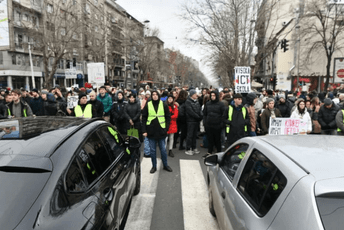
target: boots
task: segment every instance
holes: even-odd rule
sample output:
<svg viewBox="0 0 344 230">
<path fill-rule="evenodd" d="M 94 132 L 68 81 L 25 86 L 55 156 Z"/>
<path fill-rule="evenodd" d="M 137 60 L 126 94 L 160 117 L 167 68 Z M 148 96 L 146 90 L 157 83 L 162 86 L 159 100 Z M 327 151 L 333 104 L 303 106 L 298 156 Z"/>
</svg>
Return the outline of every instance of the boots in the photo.
<svg viewBox="0 0 344 230">
<path fill-rule="evenodd" d="M 173 150 L 169 150 L 169 151 L 168 155 L 173 158 L 174 156 L 173 152 L 171 151 Z"/>
</svg>

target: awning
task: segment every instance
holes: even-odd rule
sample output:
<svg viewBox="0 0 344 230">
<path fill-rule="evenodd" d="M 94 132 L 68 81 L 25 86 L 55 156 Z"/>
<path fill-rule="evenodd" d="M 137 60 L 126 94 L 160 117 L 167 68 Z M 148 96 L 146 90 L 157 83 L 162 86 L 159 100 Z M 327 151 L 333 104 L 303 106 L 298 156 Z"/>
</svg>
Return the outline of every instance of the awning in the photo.
<svg viewBox="0 0 344 230">
<path fill-rule="evenodd" d="M 77 79 L 83 79 L 85 77 L 81 74 L 77 74 Z"/>
<path fill-rule="evenodd" d="M 54 78 L 65 78 L 65 73 L 56 73 L 55 75 L 54 73 Z"/>
</svg>

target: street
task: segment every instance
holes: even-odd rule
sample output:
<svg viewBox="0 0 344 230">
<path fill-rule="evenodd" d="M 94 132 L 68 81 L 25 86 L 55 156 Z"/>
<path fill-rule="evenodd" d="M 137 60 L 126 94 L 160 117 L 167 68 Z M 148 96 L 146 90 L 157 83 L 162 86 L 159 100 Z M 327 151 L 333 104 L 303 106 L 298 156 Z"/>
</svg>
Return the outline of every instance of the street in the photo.
<svg viewBox="0 0 344 230">
<path fill-rule="evenodd" d="M 133 198 L 127 222 L 125 226 L 125 230 L 156 230 L 160 229 L 173 230 L 178 230 L 185 229 L 190 230 L 194 229 L 203 230 L 210 229 L 214 230 L 219 229 L 215 218 L 211 216 L 208 206 L 208 198 L 206 182 L 205 178 L 206 174 L 206 166 L 204 165 L 202 156 L 208 151 L 204 148 L 199 148 L 201 154 L 190 156 L 185 154 L 185 150 L 181 151 L 177 148 L 173 150 L 175 158 L 168 157 L 168 163 L 173 170 L 172 174 L 162 169 L 161 159 L 158 159 L 158 165 L 157 172 L 150 174 L 149 172 L 152 166 L 150 158 L 143 158 L 141 164 L 141 193 Z M 202 142 L 198 139 L 197 147 Z M 160 153 L 156 155 L 160 158 Z"/>
</svg>

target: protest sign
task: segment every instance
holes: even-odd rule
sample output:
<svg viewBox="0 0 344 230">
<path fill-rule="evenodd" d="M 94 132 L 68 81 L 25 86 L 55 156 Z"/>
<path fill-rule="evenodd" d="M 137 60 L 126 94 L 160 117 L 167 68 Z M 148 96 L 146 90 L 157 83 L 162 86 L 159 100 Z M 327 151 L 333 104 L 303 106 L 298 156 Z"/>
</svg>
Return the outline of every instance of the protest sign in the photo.
<svg viewBox="0 0 344 230">
<path fill-rule="evenodd" d="M 291 135 L 306 134 L 307 132 L 307 121 L 299 119 L 285 118 L 274 118 L 274 119 L 270 117 L 269 135 Z"/>
<path fill-rule="evenodd" d="M 87 66 L 88 75 L 88 79 L 90 83 L 103 84 L 105 83 L 105 64 L 103 63 L 88 63 Z"/>
<path fill-rule="evenodd" d="M 251 68 L 249 67 L 235 67 L 235 93 L 249 93 L 251 90 Z"/>
</svg>

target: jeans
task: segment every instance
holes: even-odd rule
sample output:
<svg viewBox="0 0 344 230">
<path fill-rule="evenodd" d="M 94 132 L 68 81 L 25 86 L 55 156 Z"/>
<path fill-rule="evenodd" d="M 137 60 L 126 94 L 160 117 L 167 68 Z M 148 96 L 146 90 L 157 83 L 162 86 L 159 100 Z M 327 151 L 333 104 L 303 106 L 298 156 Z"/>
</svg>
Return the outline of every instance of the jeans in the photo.
<svg viewBox="0 0 344 230">
<path fill-rule="evenodd" d="M 257 136 L 256 133 L 257 132 L 251 131 L 249 132 L 249 136 Z"/>
<path fill-rule="evenodd" d="M 152 138 L 146 138 L 149 140 L 150 150 L 150 154 L 153 167 L 155 168 L 157 167 L 156 152 L 156 142 L 157 142 L 161 153 L 161 157 L 163 164 L 164 167 L 168 166 L 167 161 L 167 157 L 165 145 L 165 138 L 156 139 Z"/>
<path fill-rule="evenodd" d="M 167 137 L 166 138 L 166 146 L 165 144 L 166 150 L 172 150 L 174 142 L 174 133 L 170 134 L 169 133 Z"/>
<path fill-rule="evenodd" d="M 150 145 L 149 141 L 147 137 L 145 137 L 144 140 L 144 154 L 148 156 L 150 155 Z"/>
</svg>

